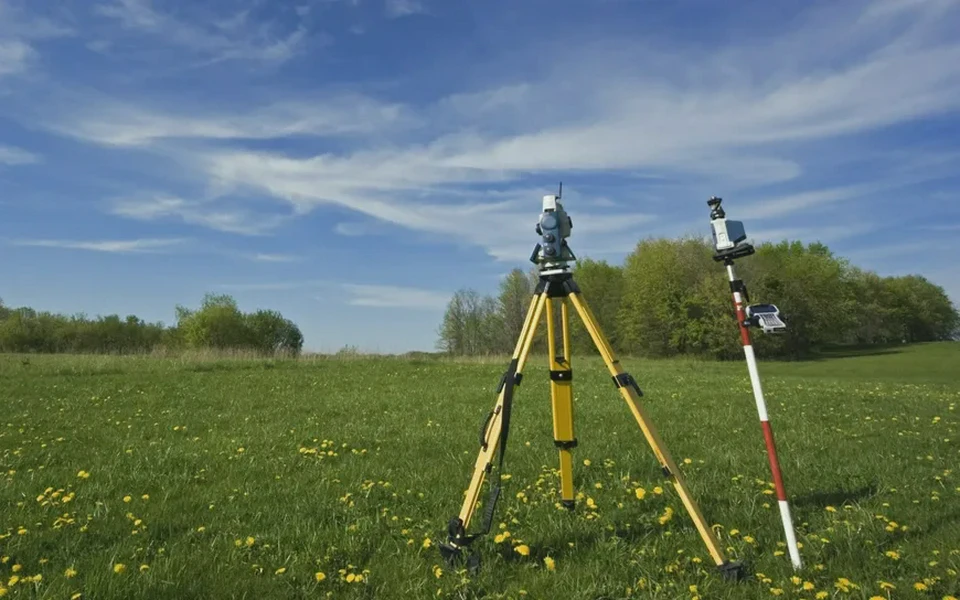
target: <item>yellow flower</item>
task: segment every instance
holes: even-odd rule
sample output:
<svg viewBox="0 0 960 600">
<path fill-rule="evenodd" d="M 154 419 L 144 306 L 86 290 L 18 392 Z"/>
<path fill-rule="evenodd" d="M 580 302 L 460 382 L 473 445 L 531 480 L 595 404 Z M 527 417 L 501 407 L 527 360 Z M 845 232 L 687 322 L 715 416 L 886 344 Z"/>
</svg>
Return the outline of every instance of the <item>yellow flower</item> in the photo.
<svg viewBox="0 0 960 600">
<path fill-rule="evenodd" d="M 286 567 L 280 567 L 275 571 L 275 575 L 281 575 L 285 573 L 286 571 Z"/>
<path fill-rule="evenodd" d="M 548 556 L 544 558 L 544 562 L 547 569 L 551 571 L 555 570 L 555 563 L 554 559 Z"/>
<path fill-rule="evenodd" d="M 118 574 L 123 572 L 124 570 L 125 572 L 126 566 L 122 563 L 118 563 L 114 565 L 113 569 L 114 573 Z"/>
<path fill-rule="evenodd" d="M 123 497 L 123 501 L 124 503 L 128 503 L 131 502 L 132 499 L 130 495 L 127 495 Z"/>
<path fill-rule="evenodd" d="M 149 500 L 149 495 L 147 494 L 143 494 L 142 496 L 142 500 L 146 501 Z"/>
<path fill-rule="evenodd" d="M 635 490 L 635 494 L 637 498 L 642 500 L 645 496 L 647 491 L 643 488 L 638 488 Z"/>
<path fill-rule="evenodd" d="M 515 551 L 520 554 L 524 556 L 528 556 L 530 551 L 528 546 L 524 544 L 523 544 L 514 548 Z"/>
<path fill-rule="evenodd" d="M 816 594 L 815 598 L 818 600 L 822 600 L 828 597 L 829 596 L 828 592 L 824 591 L 821 591 Z"/>
<path fill-rule="evenodd" d="M 252 547 L 255 543 L 255 538 L 251 536 L 248 536 L 245 541 L 247 547 Z"/>
<path fill-rule="evenodd" d="M 428 538 L 424 538 L 423 542 L 422 543 L 422 548 L 426 549 L 427 548 L 431 547 L 432 543 L 432 541 Z"/>
<path fill-rule="evenodd" d="M 900 554 L 896 551 L 893 550 L 889 550 L 885 552 L 886 556 L 894 560 L 898 560 L 900 558 Z"/>
<path fill-rule="evenodd" d="M 927 585 L 921 582 L 917 582 L 913 586 L 915 590 L 919 591 L 923 591 L 927 590 Z"/>
<path fill-rule="evenodd" d="M 434 565 L 433 570 L 435 577 L 439 579 L 442 575 L 442 570 L 438 565 Z"/>
<path fill-rule="evenodd" d="M 81 598 L 82 594 L 79 592 L 75 593 L 70 597 L 70 600 L 78 600 Z"/>
<path fill-rule="evenodd" d="M 141 564 L 139 568 L 140 573 L 145 572 L 150 568 L 148 564 Z"/>
<path fill-rule="evenodd" d="M 80 470 L 77 474 L 77 477 L 82 479 L 86 479 L 90 476 L 89 472 L 88 472 L 84 470 Z"/>
<path fill-rule="evenodd" d="M 325 580 L 326 576 L 324 572 L 319 572 L 315 573 L 315 579 L 317 582 L 321 582 Z"/>
<path fill-rule="evenodd" d="M 70 578 L 76 576 L 77 572 L 73 567 L 69 567 L 65 570 L 64 575 L 65 577 Z"/>
</svg>

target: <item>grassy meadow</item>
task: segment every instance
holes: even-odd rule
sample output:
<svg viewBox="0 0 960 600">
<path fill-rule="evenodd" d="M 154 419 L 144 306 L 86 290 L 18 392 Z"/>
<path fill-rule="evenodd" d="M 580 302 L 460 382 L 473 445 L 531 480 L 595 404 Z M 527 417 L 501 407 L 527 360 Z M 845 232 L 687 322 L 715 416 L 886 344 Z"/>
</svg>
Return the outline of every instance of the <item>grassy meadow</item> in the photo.
<svg viewBox="0 0 960 600">
<path fill-rule="evenodd" d="M 929 598 L 960 597 L 960 344 L 946 342 L 798 363 L 759 363 L 805 565 L 795 574 L 790 564 L 745 363 L 622 360 L 645 392 L 644 404 L 730 557 L 750 566 L 749 579 L 736 583 L 723 580 L 598 357 L 574 356 L 577 510 L 558 509 L 557 453 L 553 445 L 546 358 L 532 357 L 517 395 L 505 465 L 509 475 L 491 534 L 474 543 L 484 562 L 476 576 L 444 565 L 437 550 L 449 518 L 458 512 L 479 447 L 478 433 L 507 360 L 448 360 L 373 357 L 284 360 L 130 357 L 0 356 L 0 594 L 12 598 L 180 599 L 203 598 L 485 598 L 602 599 L 639 598 Z"/>
</svg>

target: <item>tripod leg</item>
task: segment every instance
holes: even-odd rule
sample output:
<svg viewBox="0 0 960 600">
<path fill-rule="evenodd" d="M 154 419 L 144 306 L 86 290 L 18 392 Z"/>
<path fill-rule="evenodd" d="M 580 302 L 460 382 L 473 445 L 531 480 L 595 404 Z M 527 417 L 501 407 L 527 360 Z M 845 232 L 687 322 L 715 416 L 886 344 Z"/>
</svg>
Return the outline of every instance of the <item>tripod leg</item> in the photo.
<svg viewBox="0 0 960 600">
<path fill-rule="evenodd" d="M 530 351 L 537 325 L 542 313 L 547 299 L 542 286 L 538 286 L 530 303 L 521 333 L 517 341 L 511 362 L 501 382 L 496 403 L 481 431 L 480 443 L 481 449 L 475 463 L 473 474 L 458 516 L 452 518 L 448 526 L 448 543 L 440 545 L 441 553 L 449 560 L 459 553 L 461 548 L 472 540 L 464 533 L 469 526 L 479 498 L 480 490 L 486 475 L 492 469 L 494 456 L 498 446 L 504 443 L 508 431 L 513 389 L 521 381 L 522 371 Z M 486 507 L 487 521 L 484 533 L 488 532 L 499 489 L 497 485 L 491 498 L 490 505 Z M 502 461 L 503 448 L 500 448 Z"/>
<path fill-rule="evenodd" d="M 550 380 L 553 417 L 554 440 L 559 452 L 561 483 L 561 503 L 566 508 L 573 509 L 575 505 L 574 493 L 572 449 L 576 446 L 573 430 L 572 377 L 572 367 L 570 363 L 570 344 L 566 301 L 562 298 L 560 303 L 561 315 L 560 322 L 563 341 L 562 354 L 558 353 L 553 300 L 547 298 L 548 316 L 548 348 L 550 364 Z"/>
<path fill-rule="evenodd" d="M 730 563 L 726 558 L 713 531 L 706 522 L 692 496 L 689 492 L 679 470 L 658 435 L 652 423 L 639 402 L 640 390 L 636 382 L 630 374 L 624 371 L 614 353 L 588 305 L 575 285 L 570 282 L 571 291 L 569 297 L 599 351 L 621 394 L 626 401 L 648 442 L 660 462 L 666 476 L 670 478 L 684 505 L 694 522 L 709 552 L 717 565 L 726 576 L 737 579 L 743 575 L 742 566 L 737 563 Z"/>
</svg>

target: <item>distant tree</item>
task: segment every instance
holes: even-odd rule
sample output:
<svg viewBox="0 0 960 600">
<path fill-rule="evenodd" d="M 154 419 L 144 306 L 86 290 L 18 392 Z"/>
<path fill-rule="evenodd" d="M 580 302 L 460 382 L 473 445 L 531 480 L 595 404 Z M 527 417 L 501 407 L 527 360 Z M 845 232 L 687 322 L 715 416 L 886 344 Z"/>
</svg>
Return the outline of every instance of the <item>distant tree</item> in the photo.
<svg viewBox="0 0 960 600">
<path fill-rule="evenodd" d="M 496 345 L 496 351 L 507 353 L 512 352 L 521 333 L 531 303 L 534 286 L 531 282 L 528 274 L 516 267 L 500 283 L 500 291 L 498 299 L 498 311 L 502 327 L 499 328 L 499 339 Z M 492 322 L 490 326 L 496 326 Z"/>
<path fill-rule="evenodd" d="M 274 354 L 279 353 L 297 355 L 301 352 L 303 341 L 303 335 L 297 326 L 291 321 L 284 318 L 279 312 L 268 310 L 260 310 L 245 316 L 245 325 L 248 330 L 248 335 L 254 348 L 258 351 L 265 354 Z"/>
<path fill-rule="evenodd" d="M 619 352 L 620 344 L 619 328 L 617 321 L 624 288 L 624 276 L 622 267 L 611 265 L 605 261 L 584 258 L 576 261 L 573 270 L 575 279 L 582 293 L 582 297 L 590 309 L 603 333 L 614 350 Z M 588 353 L 595 356 L 598 352 L 596 346 L 574 306 L 568 301 L 568 315 L 572 350 L 575 354 Z"/>
</svg>

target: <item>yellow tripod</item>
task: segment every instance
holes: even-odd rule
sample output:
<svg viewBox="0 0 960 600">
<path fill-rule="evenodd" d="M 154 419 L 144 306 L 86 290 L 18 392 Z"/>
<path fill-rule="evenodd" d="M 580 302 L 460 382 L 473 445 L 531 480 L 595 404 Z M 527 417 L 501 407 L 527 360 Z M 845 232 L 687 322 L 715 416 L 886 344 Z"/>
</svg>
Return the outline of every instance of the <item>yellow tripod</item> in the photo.
<svg viewBox="0 0 960 600">
<path fill-rule="evenodd" d="M 653 425 L 638 400 L 642 393 L 633 377 L 623 369 L 570 273 L 564 269 L 559 272 L 542 273 L 531 302 L 509 366 L 499 384 L 497 401 L 481 431 L 480 443 L 481 447 L 460 513 L 448 522 L 448 542 L 439 544 L 441 553 L 447 561 L 452 563 L 461 558 L 462 550 L 476 538 L 489 532 L 496 502 L 501 489 L 499 481 L 508 434 L 514 389 L 521 381 L 523 369 L 531 348 L 538 322 L 546 311 L 554 439 L 559 451 L 561 483 L 561 501 L 569 510 L 574 507 L 574 491 L 572 450 L 577 444 L 573 428 L 572 375 L 568 315 L 568 301 L 579 315 L 604 361 L 616 385 L 660 463 L 665 476 L 669 478 L 694 522 L 712 558 L 725 577 L 739 580 L 743 575 L 743 566 L 727 560 L 712 530 L 705 520 L 687 488 L 678 468 L 664 446 Z M 481 533 L 472 535 L 465 534 L 476 508 L 483 482 L 492 469 L 498 445 L 501 454 L 496 485 L 491 482 L 491 496 L 486 508 L 486 523 Z M 556 302 L 560 304 L 560 321 L 562 332 L 562 354 L 558 355 L 555 314 Z M 467 565 L 476 568 L 479 558 L 473 554 Z"/>
</svg>

